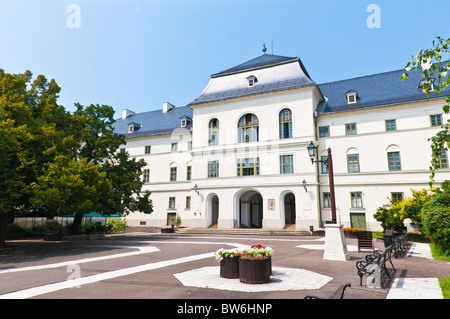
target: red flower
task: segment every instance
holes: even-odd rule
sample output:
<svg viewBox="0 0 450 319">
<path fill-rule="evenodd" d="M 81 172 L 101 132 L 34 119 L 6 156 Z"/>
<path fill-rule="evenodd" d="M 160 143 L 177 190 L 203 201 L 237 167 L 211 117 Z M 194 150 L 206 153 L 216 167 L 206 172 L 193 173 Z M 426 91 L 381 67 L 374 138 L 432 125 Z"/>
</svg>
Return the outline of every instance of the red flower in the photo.
<svg viewBox="0 0 450 319">
<path fill-rule="evenodd" d="M 265 249 L 265 247 L 259 244 L 258 245 L 254 245 L 250 247 L 253 249 L 254 248 L 262 249 Z"/>
</svg>

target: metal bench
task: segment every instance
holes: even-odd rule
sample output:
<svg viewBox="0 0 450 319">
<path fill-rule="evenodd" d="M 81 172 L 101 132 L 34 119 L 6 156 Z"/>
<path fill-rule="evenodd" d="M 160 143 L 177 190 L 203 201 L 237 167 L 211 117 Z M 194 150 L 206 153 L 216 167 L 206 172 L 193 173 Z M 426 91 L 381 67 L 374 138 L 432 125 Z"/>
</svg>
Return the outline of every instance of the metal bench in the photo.
<svg viewBox="0 0 450 319">
<path fill-rule="evenodd" d="M 349 283 L 342 285 L 327 299 L 343 299 L 346 288 L 351 287 L 351 284 Z M 305 299 L 326 299 L 324 298 L 313 295 L 308 295 L 303 298 Z"/>
<path fill-rule="evenodd" d="M 386 267 L 386 262 L 389 261 L 394 271 L 395 269 L 391 259 L 392 251 L 392 246 L 388 246 L 382 253 L 380 251 L 376 251 L 372 254 L 366 255 L 365 260 L 356 262 L 357 272 L 360 278 L 360 284 L 362 287 L 362 280 L 364 275 L 366 274 L 370 275 L 377 274 L 381 275 L 381 271 L 385 270 L 384 271 L 389 279 L 390 277 L 389 273 Z M 379 282 L 381 282 L 381 278 L 378 278 Z"/>
<path fill-rule="evenodd" d="M 407 239 L 407 234 L 405 234 L 394 238 L 393 240 L 394 254 L 395 258 L 402 257 L 404 257 L 408 252 L 411 246 L 411 242 Z"/>
<path fill-rule="evenodd" d="M 372 232 L 368 231 L 358 231 L 357 233 L 358 247 L 358 251 L 359 253 L 361 249 L 369 249 L 375 251 L 375 249 L 373 243 L 373 236 Z"/>
</svg>

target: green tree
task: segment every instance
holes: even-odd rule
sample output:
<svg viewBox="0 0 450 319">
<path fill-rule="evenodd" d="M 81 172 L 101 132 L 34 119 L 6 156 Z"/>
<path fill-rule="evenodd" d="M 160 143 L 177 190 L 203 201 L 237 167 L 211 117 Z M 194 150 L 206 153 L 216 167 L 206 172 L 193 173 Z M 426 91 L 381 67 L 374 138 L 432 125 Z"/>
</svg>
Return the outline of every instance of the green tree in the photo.
<svg viewBox="0 0 450 319">
<path fill-rule="evenodd" d="M 422 222 L 424 233 L 436 246 L 443 254 L 450 255 L 450 181 L 444 181 L 442 184 L 442 188 L 437 188 L 434 192 L 430 199 L 422 208 Z"/>
<path fill-rule="evenodd" d="M 124 151 L 114 153 L 113 157 L 106 161 L 103 166 L 103 170 L 107 175 L 111 182 L 112 188 L 108 195 L 102 198 L 102 207 L 104 213 L 111 214 L 119 212 L 127 214 L 137 211 L 149 214 L 153 211 L 152 202 L 149 198 L 150 194 L 148 191 L 142 192 L 141 190 L 144 183 L 141 177 L 143 172 L 142 169 L 148 164 L 142 159 L 138 161 L 134 158 L 130 158 L 128 153 Z"/>
<path fill-rule="evenodd" d="M 78 160 L 64 156 L 57 156 L 54 163 L 50 163 L 48 168 L 43 175 L 39 176 L 36 182 L 32 184 L 33 194 L 31 201 L 35 206 L 42 206 L 57 214 L 71 214 L 74 212 L 79 212 L 86 213 L 101 209 L 100 200 L 102 197 L 107 195 L 111 188 L 111 183 L 106 177 L 106 173 L 101 171 L 101 166 L 87 161 L 85 158 Z"/>
<path fill-rule="evenodd" d="M 422 209 L 429 200 L 430 199 L 430 195 L 428 191 L 424 189 L 417 191 L 411 189 L 412 196 L 408 197 L 401 201 L 395 201 L 391 200 L 389 203 L 379 207 L 374 215 L 375 219 L 380 222 L 384 230 L 388 229 L 392 229 L 399 232 L 404 226 L 404 221 L 407 217 L 420 228 L 422 225 Z"/>
<path fill-rule="evenodd" d="M 149 192 L 140 192 L 143 185 L 142 178 L 142 169 L 146 164 L 144 160 L 137 161 L 133 158 L 131 159 L 127 153 L 119 151 L 120 145 L 126 144 L 125 135 L 114 133 L 114 110 L 111 106 L 105 105 L 93 104 L 86 106 L 76 103 L 77 108 L 72 117 L 72 134 L 77 142 L 75 159 L 84 159 L 88 162 L 100 165 L 102 171 L 111 184 L 111 190 L 99 198 L 98 204 L 92 206 L 92 211 L 95 209 L 106 214 L 128 214 L 133 211 L 152 213 L 152 205 Z M 71 231 L 73 233 L 80 233 L 83 214 L 88 211 L 77 210 Z"/>
<path fill-rule="evenodd" d="M 7 224 L 15 214 L 23 212 L 29 213 L 50 212 L 51 214 L 76 213 L 72 231 L 78 233 L 81 229 L 81 222 L 85 212 L 102 211 L 109 213 L 128 213 L 136 210 L 151 214 L 152 206 L 149 192 L 141 192 L 142 183 L 140 179 L 145 162 L 118 155 L 118 147 L 125 143 L 125 137 L 114 132 L 113 127 L 113 108 L 105 105 L 92 105 L 85 107 L 76 103 L 77 110 L 72 114 L 57 104 L 60 88 L 54 80 L 49 81 L 40 74 L 33 82 L 31 71 L 20 74 L 9 74 L 0 69 L 0 246 L 4 246 Z"/>
<path fill-rule="evenodd" d="M 48 81 L 44 76 L 40 75 L 33 81 L 31 72 L 27 71 L 22 74 L 9 74 L 0 69 L 0 204 L 0 246 L 4 246 L 7 224 L 16 213 L 26 211 L 34 211 L 29 201 L 31 194 L 30 186 L 45 169 L 57 153 L 63 149 L 66 142 L 64 128 L 67 118 L 64 108 L 56 104 L 60 89 L 54 80 Z"/>
<path fill-rule="evenodd" d="M 429 83 L 433 82 L 435 91 L 440 95 L 450 84 L 450 78 L 448 74 L 450 70 L 450 60 L 448 55 L 450 54 L 450 38 L 444 39 L 436 36 L 436 40 L 432 42 L 432 49 L 422 50 L 406 65 L 405 70 L 400 80 L 403 81 L 408 78 L 408 73 L 413 67 L 417 72 L 418 68 L 422 69 L 424 80 Z M 444 149 L 450 147 L 450 119 L 442 126 L 442 130 L 430 139 L 431 143 L 432 156 L 430 168 L 431 173 L 430 178 L 430 187 L 435 183 L 434 177 L 436 172 L 440 166 L 442 153 Z M 445 100 L 446 104 L 443 107 L 443 111 L 448 115 L 450 108 L 450 96 L 447 96 Z M 430 95 L 429 89 L 426 85 L 424 88 L 426 98 Z"/>
</svg>

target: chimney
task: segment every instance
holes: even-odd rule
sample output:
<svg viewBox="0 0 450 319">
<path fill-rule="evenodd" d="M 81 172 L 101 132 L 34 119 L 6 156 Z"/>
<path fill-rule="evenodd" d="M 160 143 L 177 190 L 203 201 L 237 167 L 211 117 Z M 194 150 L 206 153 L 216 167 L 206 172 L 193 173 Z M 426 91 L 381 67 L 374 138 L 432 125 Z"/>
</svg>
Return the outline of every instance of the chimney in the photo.
<svg viewBox="0 0 450 319">
<path fill-rule="evenodd" d="M 164 102 L 163 105 L 163 113 L 166 113 L 172 109 L 176 107 L 175 106 L 168 102 Z"/>
<path fill-rule="evenodd" d="M 136 113 L 127 109 L 123 109 L 122 115 L 122 119 L 125 119 L 130 116 L 135 114 Z"/>
</svg>

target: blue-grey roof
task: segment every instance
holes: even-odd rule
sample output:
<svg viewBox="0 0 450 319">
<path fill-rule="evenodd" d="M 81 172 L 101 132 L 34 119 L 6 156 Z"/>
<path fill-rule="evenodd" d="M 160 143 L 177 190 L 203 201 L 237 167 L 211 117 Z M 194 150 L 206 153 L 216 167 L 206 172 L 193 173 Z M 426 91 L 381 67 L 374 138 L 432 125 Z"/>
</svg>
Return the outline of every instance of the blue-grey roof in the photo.
<svg viewBox="0 0 450 319">
<path fill-rule="evenodd" d="M 314 83 L 306 78 L 298 78 L 294 79 L 264 84 L 259 84 L 252 87 L 248 87 L 239 89 L 235 89 L 207 94 L 202 94 L 188 105 L 192 105 L 223 100 L 228 99 L 253 95 L 258 94 L 291 89 L 303 87 L 310 86 L 314 85 Z"/>
<path fill-rule="evenodd" d="M 162 110 L 152 111 L 134 114 L 129 116 L 125 119 L 117 119 L 113 126 L 116 133 L 123 134 L 128 138 L 131 137 L 136 137 L 171 133 L 175 129 L 180 127 L 181 121 L 180 119 L 185 116 L 191 119 L 193 113 L 191 108 L 186 106 L 182 107 L 177 107 L 170 109 L 167 113 L 163 113 Z M 132 133 L 128 133 L 129 123 L 135 123 L 140 125 L 140 128 Z"/>
<path fill-rule="evenodd" d="M 413 68 L 408 74 L 408 79 L 404 81 L 399 80 L 405 70 L 399 70 L 372 75 L 333 82 L 320 84 L 318 86 L 323 95 L 327 100 L 318 105 L 317 110 L 319 115 L 332 112 L 338 112 L 352 110 L 369 107 L 383 106 L 393 104 L 403 103 L 424 100 L 425 98 L 424 93 L 419 86 L 420 81 L 423 80 L 421 70 L 415 71 Z M 346 95 L 350 91 L 356 91 L 358 96 L 356 104 L 347 104 Z M 435 98 L 450 95 L 450 91 L 448 90 L 439 96 L 436 92 L 430 92 L 429 98 Z"/>
<path fill-rule="evenodd" d="M 305 76 L 295 78 L 287 80 L 268 83 L 258 83 L 258 85 L 250 87 L 246 87 L 211 93 L 203 93 L 188 105 L 193 105 L 210 102 L 253 95 L 297 88 L 315 85 L 316 84 L 312 81 L 303 64 L 299 58 L 287 57 L 268 54 L 265 54 L 256 58 L 216 74 L 211 75 L 211 78 L 215 78 L 223 76 L 265 68 L 269 68 L 275 66 L 287 63 L 298 62 Z"/>
<path fill-rule="evenodd" d="M 211 74 L 211 78 L 237 73 L 244 72 L 261 68 L 264 68 L 291 62 L 300 61 L 298 57 L 289 57 L 267 54 L 258 57 L 226 70 L 212 75 Z M 306 75 L 306 70 L 304 70 Z"/>
</svg>

